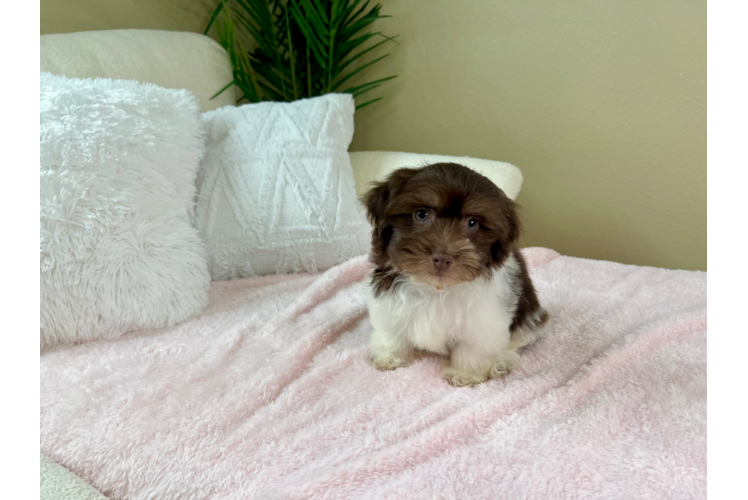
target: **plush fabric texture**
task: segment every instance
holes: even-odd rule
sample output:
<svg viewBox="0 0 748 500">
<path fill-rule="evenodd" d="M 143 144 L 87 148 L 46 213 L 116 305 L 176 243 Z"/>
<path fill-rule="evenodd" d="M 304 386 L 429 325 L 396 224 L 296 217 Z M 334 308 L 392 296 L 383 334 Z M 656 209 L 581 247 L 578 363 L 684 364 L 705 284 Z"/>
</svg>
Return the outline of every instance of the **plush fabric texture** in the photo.
<svg viewBox="0 0 748 500">
<path fill-rule="evenodd" d="M 207 303 L 210 283 L 204 247 L 190 221 L 194 205 L 196 173 L 205 147 L 197 100 L 186 90 L 169 90 L 132 81 L 100 79 L 92 80 L 71 79 L 42 73 L 40 113 L 40 197 L 41 347 L 115 337 L 130 331 L 173 325 L 201 311 Z"/>
<path fill-rule="evenodd" d="M 371 229 L 355 194 L 355 187 L 347 149 L 353 134 L 354 100 L 349 94 L 330 94 L 325 96 L 288 103 L 263 103 L 224 108 L 202 115 L 208 135 L 207 150 L 198 179 L 197 226 L 207 245 L 210 272 L 215 281 L 266 274 L 322 271 L 368 250 Z"/>
<path fill-rule="evenodd" d="M 511 199 L 516 199 L 522 186 L 523 178 L 522 171 L 511 163 L 476 158 L 399 152 L 375 151 L 362 151 L 360 152 L 351 152 L 350 156 L 357 192 L 360 196 L 367 191 L 371 182 L 381 180 L 395 170 L 405 167 L 420 167 L 435 163 L 456 163 L 467 167 L 483 175 L 491 180 Z"/>
<path fill-rule="evenodd" d="M 40 455 L 40 500 L 103 500 L 107 497 L 105 497 L 88 483 L 65 468 L 56 463 L 42 453 Z"/>
<path fill-rule="evenodd" d="M 393 372 L 378 372 L 368 361 L 369 324 L 362 294 L 369 263 L 362 256 L 319 275 L 274 276 L 213 283 L 210 307 L 196 320 L 164 330 L 141 332 L 113 340 L 56 349 L 41 356 L 41 449 L 115 499 L 287 499 L 416 498 L 499 499 L 704 498 L 706 494 L 706 274 L 626 265 L 559 256 L 550 249 L 528 249 L 524 252 L 541 300 L 551 315 L 548 337 L 524 351 L 523 366 L 506 377 L 472 388 L 452 388 L 440 377 L 441 361 L 429 355 Z"/>
</svg>

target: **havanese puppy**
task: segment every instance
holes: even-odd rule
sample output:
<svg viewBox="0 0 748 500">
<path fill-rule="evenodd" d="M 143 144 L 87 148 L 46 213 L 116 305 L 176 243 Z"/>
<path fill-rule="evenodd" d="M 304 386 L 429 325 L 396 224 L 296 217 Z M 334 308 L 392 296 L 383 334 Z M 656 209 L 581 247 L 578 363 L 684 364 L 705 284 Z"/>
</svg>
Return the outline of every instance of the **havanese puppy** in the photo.
<svg viewBox="0 0 748 500">
<path fill-rule="evenodd" d="M 450 357 L 449 365 L 444 368 L 443 375 L 452 386 L 472 386 L 506 374 L 520 364 L 519 349 L 539 339 L 548 315 L 540 305 L 518 246 L 520 226 L 515 203 L 487 178 L 461 165 L 450 163 L 439 163 L 421 168 L 405 168 L 397 170 L 362 197 L 373 229 L 371 259 L 374 268 L 370 276 L 367 301 L 373 330 L 371 341 L 371 360 L 377 369 L 390 370 L 406 366 L 413 360 L 416 348 Z"/>
</svg>

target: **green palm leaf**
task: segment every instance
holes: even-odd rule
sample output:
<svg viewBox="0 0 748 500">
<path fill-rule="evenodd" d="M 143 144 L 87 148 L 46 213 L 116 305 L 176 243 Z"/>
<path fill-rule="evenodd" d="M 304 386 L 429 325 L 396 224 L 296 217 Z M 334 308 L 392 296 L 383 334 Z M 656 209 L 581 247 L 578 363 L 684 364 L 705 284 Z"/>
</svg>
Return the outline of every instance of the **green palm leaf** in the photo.
<svg viewBox="0 0 748 500">
<path fill-rule="evenodd" d="M 374 65 L 389 55 L 373 52 L 388 42 L 396 42 L 396 36 L 390 37 L 371 29 L 373 23 L 390 16 L 381 15 L 381 5 L 359 0 L 219 0 L 204 33 L 214 29 L 217 38 L 228 53 L 232 64 L 234 80 L 226 85 L 217 95 L 235 85 L 243 92 L 243 98 L 253 103 L 264 100 L 289 101 L 337 91 L 344 84 L 358 79 Z M 395 75 L 357 84 L 344 90 L 355 97 L 377 88 L 383 83 L 395 77 Z M 247 51 L 242 40 L 246 40 L 249 35 L 256 44 L 252 51 Z M 358 109 L 383 99 L 379 97 L 359 104 Z"/>
</svg>

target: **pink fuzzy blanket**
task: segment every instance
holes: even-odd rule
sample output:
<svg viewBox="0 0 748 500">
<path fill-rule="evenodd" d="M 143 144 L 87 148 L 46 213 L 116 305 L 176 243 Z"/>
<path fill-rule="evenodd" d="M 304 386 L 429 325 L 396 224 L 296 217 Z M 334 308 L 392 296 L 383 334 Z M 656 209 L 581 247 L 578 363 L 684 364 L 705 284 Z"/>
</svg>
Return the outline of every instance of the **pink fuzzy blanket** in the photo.
<svg viewBox="0 0 748 500">
<path fill-rule="evenodd" d="M 452 388 L 440 378 L 441 360 L 425 356 L 409 367 L 385 373 L 376 371 L 368 361 L 369 326 L 361 285 L 369 266 L 363 256 L 318 275 L 278 276 L 213 283 L 210 306 L 199 318 L 175 327 L 49 351 L 41 357 L 41 450 L 115 499 L 153 499 L 452 498 L 457 499 L 706 498 L 706 327 L 706 273 L 640 267 L 560 256 L 549 249 L 524 250 L 540 297 L 552 317 L 547 338 L 524 352 L 522 369 L 475 388 Z"/>
</svg>

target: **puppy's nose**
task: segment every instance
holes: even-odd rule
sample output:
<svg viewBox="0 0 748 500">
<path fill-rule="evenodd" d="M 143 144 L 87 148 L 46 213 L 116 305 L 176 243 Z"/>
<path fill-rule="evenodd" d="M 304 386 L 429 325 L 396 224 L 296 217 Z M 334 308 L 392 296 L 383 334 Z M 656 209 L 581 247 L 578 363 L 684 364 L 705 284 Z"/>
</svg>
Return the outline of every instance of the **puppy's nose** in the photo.
<svg viewBox="0 0 748 500">
<path fill-rule="evenodd" d="M 432 256 L 434 265 L 436 269 L 440 271 L 448 269 L 453 262 L 453 256 L 448 254 L 442 253 L 433 253 Z"/>
</svg>

